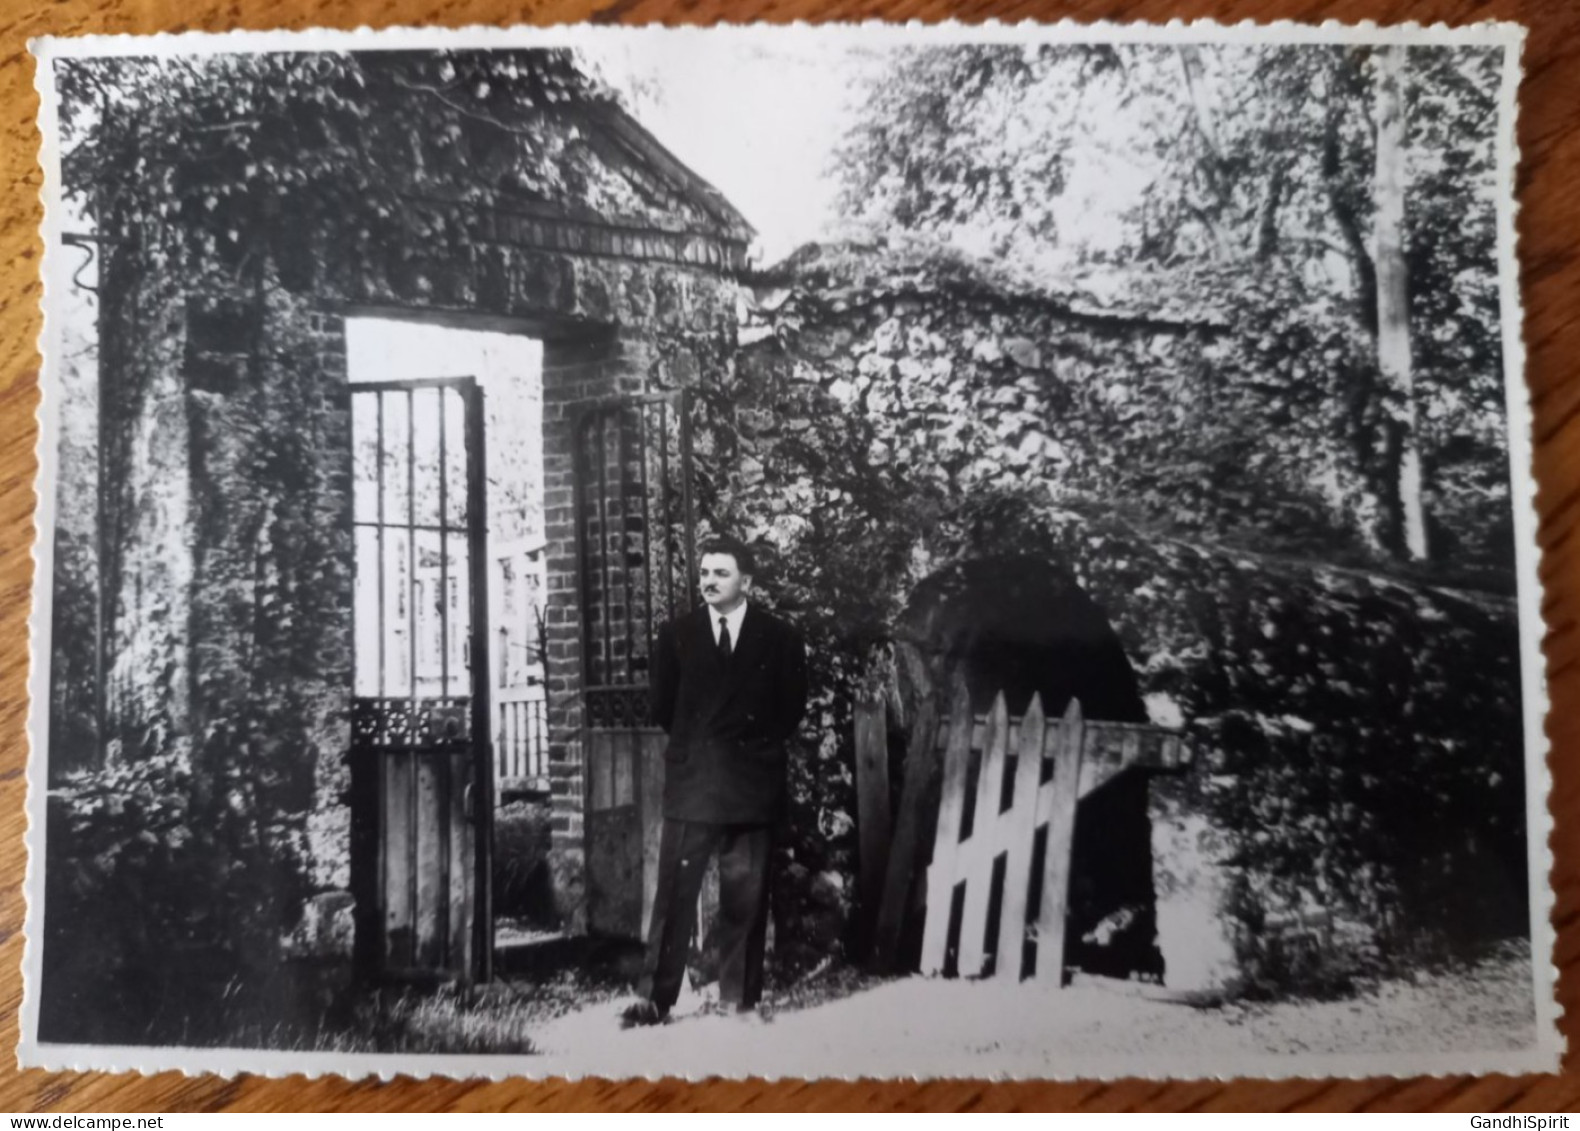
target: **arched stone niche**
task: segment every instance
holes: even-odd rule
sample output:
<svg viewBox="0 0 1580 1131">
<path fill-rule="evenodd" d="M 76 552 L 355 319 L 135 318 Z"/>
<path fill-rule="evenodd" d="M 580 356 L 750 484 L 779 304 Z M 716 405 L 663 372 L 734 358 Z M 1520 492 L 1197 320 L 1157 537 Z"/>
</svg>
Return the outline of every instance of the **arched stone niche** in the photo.
<svg viewBox="0 0 1580 1131">
<path fill-rule="evenodd" d="M 1105 611 L 1082 589 L 1066 566 L 1045 556 L 991 555 L 965 559 L 928 577 L 914 589 L 901 620 L 898 689 L 902 719 L 914 717 L 912 706 L 924 695 L 946 688 L 958 670 L 964 676 L 974 714 L 985 714 L 1002 691 L 1011 717 L 1021 715 L 1038 694 L 1049 717 L 1060 717 L 1072 699 L 1079 699 L 1084 718 L 1121 722 L 1146 722 L 1147 716 L 1133 664 Z M 1148 777 L 1143 772 L 1124 772 L 1081 800 L 1076 825 L 1066 952 L 1070 964 L 1094 974 L 1160 978 L 1164 964 L 1157 945 Z"/>
</svg>

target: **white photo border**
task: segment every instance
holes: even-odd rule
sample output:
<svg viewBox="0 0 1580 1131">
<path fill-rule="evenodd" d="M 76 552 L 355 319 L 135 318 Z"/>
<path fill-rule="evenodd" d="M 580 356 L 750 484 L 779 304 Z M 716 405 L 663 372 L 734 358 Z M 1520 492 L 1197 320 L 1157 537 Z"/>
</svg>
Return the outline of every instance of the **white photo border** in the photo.
<svg viewBox="0 0 1580 1131">
<path fill-rule="evenodd" d="M 78 1070 L 363 1077 L 541 1078 L 578 1076 L 829 1078 L 977 1078 L 1020 1079 L 1393 1077 L 1557 1071 L 1564 1051 L 1554 953 L 1549 748 L 1544 722 L 1550 706 L 1545 674 L 1532 444 L 1533 410 L 1525 372 L 1524 313 L 1518 282 L 1515 176 L 1518 159 L 1515 125 L 1525 27 L 1490 21 L 1462 27 L 1290 22 L 1006 23 L 725 24 L 713 27 L 486 27 L 227 32 L 39 38 L 30 42 L 41 105 L 43 329 L 37 460 L 33 603 L 29 623 L 26 922 L 18 1062 L 21 1067 Z M 60 423 L 61 319 L 56 309 L 72 275 L 62 242 L 60 107 L 51 65 L 55 60 L 85 57 L 239 53 L 576 47 L 609 40 L 651 36 L 677 40 L 728 37 L 744 46 L 761 43 L 781 47 L 828 41 L 878 45 L 1149 43 L 1372 44 L 1500 48 L 1504 53 L 1497 136 L 1497 247 L 1510 480 L 1515 534 L 1524 737 L 1532 992 L 1535 1018 L 1532 1046 L 1523 1050 L 1474 1053 L 1103 1055 L 1052 1066 L 1046 1071 L 994 1070 L 981 1056 L 958 1068 L 918 1062 L 899 1048 L 882 1062 L 850 1064 L 834 1049 L 809 1049 L 789 1063 L 666 1064 L 660 1072 L 614 1061 L 595 1050 L 573 1055 L 431 1055 L 55 1044 L 37 1039 L 41 974 L 53 574 Z"/>
</svg>

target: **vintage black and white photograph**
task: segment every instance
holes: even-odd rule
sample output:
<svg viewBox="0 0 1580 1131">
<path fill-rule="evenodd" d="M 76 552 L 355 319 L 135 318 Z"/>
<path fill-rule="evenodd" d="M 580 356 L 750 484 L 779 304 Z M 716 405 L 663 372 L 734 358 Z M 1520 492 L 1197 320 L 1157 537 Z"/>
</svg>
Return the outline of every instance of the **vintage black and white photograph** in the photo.
<svg viewBox="0 0 1580 1131">
<path fill-rule="evenodd" d="M 48 250 L 34 646 L 24 1064 L 58 1067 L 531 1076 L 1286 1076 L 1549 1070 L 1557 1066 L 1540 621 L 1512 193 L 1521 29 L 1196 24 L 325 32 L 38 41 Z"/>
</svg>

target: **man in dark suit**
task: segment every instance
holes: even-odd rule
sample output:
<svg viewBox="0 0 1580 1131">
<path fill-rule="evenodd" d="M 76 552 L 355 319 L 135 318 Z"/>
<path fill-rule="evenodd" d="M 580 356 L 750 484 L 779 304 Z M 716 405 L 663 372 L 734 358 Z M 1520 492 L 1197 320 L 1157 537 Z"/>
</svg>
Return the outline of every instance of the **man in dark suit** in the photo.
<svg viewBox="0 0 1580 1131">
<path fill-rule="evenodd" d="M 644 999 L 624 1014 L 628 1025 L 662 1022 L 679 994 L 695 922 L 701 884 L 708 859 L 718 852 L 720 885 L 717 929 L 720 963 L 720 1003 L 744 1012 L 755 1007 L 761 997 L 768 902 L 768 867 L 774 826 L 782 814 L 786 790 L 787 745 L 804 715 L 807 693 L 805 647 L 794 627 L 749 603 L 754 565 L 749 546 L 723 537 L 700 546 L 701 607 L 665 626 L 657 637 L 651 670 L 651 718 L 668 733 L 658 876 L 641 989 Z"/>
</svg>

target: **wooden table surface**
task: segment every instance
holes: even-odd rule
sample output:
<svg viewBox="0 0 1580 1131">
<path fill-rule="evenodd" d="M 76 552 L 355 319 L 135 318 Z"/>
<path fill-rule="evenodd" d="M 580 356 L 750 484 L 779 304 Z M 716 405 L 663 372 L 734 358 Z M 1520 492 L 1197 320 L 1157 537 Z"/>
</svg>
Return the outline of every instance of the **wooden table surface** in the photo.
<svg viewBox="0 0 1580 1131">
<path fill-rule="evenodd" d="M 1580 632 L 1580 538 L 1570 539 L 1580 515 L 1580 387 L 1573 359 L 1580 355 L 1580 275 L 1575 246 L 1580 219 L 1580 8 L 1569 0 L 1351 0 L 1334 4 L 1299 0 L 1028 0 L 759 0 L 732 4 L 722 0 L 537 0 L 225 0 L 3 0 L 0 21 L 0 265 L 0 627 L 0 1012 L 0 1045 L 14 1047 L 22 990 L 27 615 L 31 593 L 41 246 L 33 65 L 24 45 L 34 35 L 278 28 L 596 22 L 636 24 L 868 19 L 1168 19 L 1470 22 L 1494 17 L 1529 26 L 1519 118 L 1519 231 L 1541 532 L 1549 684 L 1554 866 L 1560 997 L 1572 1018 L 1580 991 L 1580 765 Z M 0 1111 L 96 1111 L 189 1110 L 842 1110 L 1071 1109 L 1556 1111 L 1580 1106 L 1580 1079 L 1572 1054 L 1560 1076 L 1289 1081 L 1052 1083 L 904 1082 L 494 1082 L 432 1080 L 352 1083 L 338 1077 L 270 1079 L 54 1073 L 0 1066 Z"/>
</svg>

